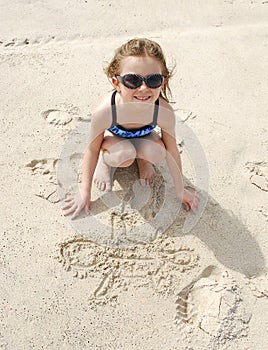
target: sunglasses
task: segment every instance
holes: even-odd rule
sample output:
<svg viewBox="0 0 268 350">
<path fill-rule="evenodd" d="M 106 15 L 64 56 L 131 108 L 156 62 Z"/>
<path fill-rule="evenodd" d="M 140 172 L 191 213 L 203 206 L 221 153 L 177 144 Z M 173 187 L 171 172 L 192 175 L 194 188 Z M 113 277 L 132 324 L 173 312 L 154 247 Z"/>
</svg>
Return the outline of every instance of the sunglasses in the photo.
<svg viewBox="0 0 268 350">
<path fill-rule="evenodd" d="M 164 78 L 165 77 L 161 74 L 153 74 L 146 77 L 144 77 L 134 74 L 127 74 L 123 76 L 116 75 L 117 80 L 121 82 L 123 85 L 130 89 L 135 89 L 141 86 L 144 81 L 148 88 L 154 89 L 158 88 L 162 85 Z"/>
</svg>

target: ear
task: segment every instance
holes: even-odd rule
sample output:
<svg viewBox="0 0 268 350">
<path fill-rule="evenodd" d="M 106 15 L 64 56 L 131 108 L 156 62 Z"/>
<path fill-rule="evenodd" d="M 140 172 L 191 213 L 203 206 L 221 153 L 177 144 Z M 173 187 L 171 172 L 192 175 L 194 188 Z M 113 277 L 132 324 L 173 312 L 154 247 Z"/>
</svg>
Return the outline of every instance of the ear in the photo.
<svg viewBox="0 0 268 350">
<path fill-rule="evenodd" d="M 120 84 L 116 77 L 115 76 L 113 77 L 112 78 L 111 82 L 114 88 L 119 92 L 120 92 L 120 89 L 119 84 Z"/>
</svg>

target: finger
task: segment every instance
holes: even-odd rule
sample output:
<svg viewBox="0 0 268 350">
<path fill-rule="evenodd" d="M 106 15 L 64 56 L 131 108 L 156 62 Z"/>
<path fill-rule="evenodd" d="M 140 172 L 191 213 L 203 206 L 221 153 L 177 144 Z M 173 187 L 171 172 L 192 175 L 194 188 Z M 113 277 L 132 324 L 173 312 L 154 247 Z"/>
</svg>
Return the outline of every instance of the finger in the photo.
<svg viewBox="0 0 268 350">
<path fill-rule="evenodd" d="M 71 216 L 71 220 L 73 220 L 78 216 L 82 209 L 81 207 L 77 207 L 77 208 L 74 213 L 72 217 Z"/>
<path fill-rule="evenodd" d="M 99 189 L 102 191 L 106 190 L 105 189 L 105 184 L 106 183 L 103 182 L 99 183 Z"/>
<path fill-rule="evenodd" d="M 69 210 L 64 213 L 64 216 L 70 215 L 72 213 L 76 210 L 76 205 L 73 205 Z"/>
<path fill-rule="evenodd" d="M 87 207 L 86 205 L 84 210 L 86 215 L 89 215 L 90 211 L 88 205 Z"/>
<path fill-rule="evenodd" d="M 74 203 L 72 202 L 62 207 L 62 210 L 64 210 L 68 209 L 73 206 Z"/>
<path fill-rule="evenodd" d="M 191 208 L 194 213 L 196 213 L 198 209 L 198 201 L 196 200 L 194 200 L 191 205 Z"/>
<path fill-rule="evenodd" d="M 184 202 L 186 203 L 183 203 L 185 207 L 186 211 L 189 211 L 191 208 L 188 202 Z"/>
<path fill-rule="evenodd" d="M 73 197 L 69 197 L 65 199 L 64 198 L 64 202 L 69 202 L 75 198 Z"/>
</svg>

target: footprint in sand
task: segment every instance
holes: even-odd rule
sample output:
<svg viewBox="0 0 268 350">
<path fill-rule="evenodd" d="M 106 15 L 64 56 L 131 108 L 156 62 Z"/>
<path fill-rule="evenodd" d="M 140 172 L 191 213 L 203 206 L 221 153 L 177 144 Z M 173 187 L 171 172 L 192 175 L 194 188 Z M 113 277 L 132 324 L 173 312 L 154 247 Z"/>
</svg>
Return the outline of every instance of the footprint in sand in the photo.
<svg viewBox="0 0 268 350">
<path fill-rule="evenodd" d="M 77 183 L 81 182 L 81 173 L 80 171 L 83 154 L 81 153 L 74 153 L 66 160 L 71 166 L 71 171 L 64 171 L 67 170 L 63 167 L 60 168 L 61 172 L 59 173 L 58 165 L 64 160 L 60 159 L 49 158 L 39 159 L 35 159 L 25 165 L 31 169 L 31 174 L 39 177 L 38 184 L 38 188 L 35 194 L 40 197 L 45 199 L 53 203 L 57 203 L 60 201 L 58 191 L 57 184 L 60 188 L 62 187 L 61 180 L 64 174 L 64 179 L 68 178 L 70 183 L 74 182 Z"/>
<path fill-rule="evenodd" d="M 31 169 L 31 174 L 40 178 L 38 181 L 37 187 L 34 191 L 36 196 L 40 197 L 49 201 L 52 203 L 56 203 L 59 202 L 56 185 L 57 185 L 56 172 L 56 168 L 58 159 L 49 158 L 45 159 L 38 159 L 40 160 L 35 159 L 25 165 Z M 45 180 L 45 184 L 43 184 L 43 179 L 41 180 L 43 176 Z"/>
<path fill-rule="evenodd" d="M 87 121 L 91 120 L 87 117 L 85 118 L 75 113 L 77 111 L 67 111 L 59 109 L 48 109 L 50 110 L 42 111 L 41 115 L 49 124 L 55 126 L 53 127 L 61 128 L 66 127 L 68 124 L 70 128 L 74 127 L 74 123 L 78 121 Z"/>
<path fill-rule="evenodd" d="M 64 126 L 67 124 L 69 124 L 73 119 L 73 115 L 65 111 L 53 109 L 50 109 L 41 113 L 42 117 L 50 124 L 57 127 Z"/>
<path fill-rule="evenodd" d="M 154 292 L 158 294 L 175 294 L 175 290 L 179 284 L 180 279 L 184 272 L 192 270 L 198 266 L 199 257 L 194 250 L 182 244 L 179 238 L 162 236 L 156 239 L 155 241 L 145 245 L 137 245 L 127 248 L 112 248 L 99 246 L 91 241 L 81 238 L 77 238 L 60 244 L 58 258 L 67 271 L 72 271 L 74 277 L 83 278 L 89 276 L 96 277 L 97 272 L 101 274 L 99 285 L 93 292 L 90 298 L 90 303 L 92 307 L 100 304 L 106 303 L 117 298 L 119 292 L 131 286 L 139 287 L 147 285 L 153 288 Z"/>
<path fill-rule="evenodd" d="M 268 163 L 263 161 L 264 162 L 248 162 L 245 164 L 246 168 L 250 171 L 250 179 L 251 183 L 263 191 L 268 191 Z"/>
<path fill-rule="evenodd" d="M 34 159 L 25 166 L 31 168 L 33 176 L 38 174 L 43 175 L 48 175 L 48 181 L 56 184 L 55 170 L 58 159 L 49 158 L 45 159 L 39 159 L 41 160 Z"/>
<path fill-rule="evenodd" d="M 50 36 L 46 37 L 36 37 L 31 39 L 27 38 L 14 38 L 10 40 L 0 40 L 0 45 L 2 45 L 5 47 L 22 46 L 29 45 L 42 44 L 46 44 L 56 39 L 55 36 Z"/>
<path fill-rule="evenodd" d="M 189 342 L 194 338 L 199 339 L 200 336 L 209 348 L 218 349 L 218 345 L 222 345 L 239 338 L 247 336 L 248 332 L 248 325 L 251 318 L 251 312 L 247 311 L 243 303 L 243 296 L 241 290 L 233 279 L 229 276 L 227 271 L 222 271 L 218 268 L 214 266 L 207 266 L 197 278 L 179 292 L 176 303 L 177 305 L 177 313 L 176 322 L 185 337 L 185 342 Z"/>
</svg>

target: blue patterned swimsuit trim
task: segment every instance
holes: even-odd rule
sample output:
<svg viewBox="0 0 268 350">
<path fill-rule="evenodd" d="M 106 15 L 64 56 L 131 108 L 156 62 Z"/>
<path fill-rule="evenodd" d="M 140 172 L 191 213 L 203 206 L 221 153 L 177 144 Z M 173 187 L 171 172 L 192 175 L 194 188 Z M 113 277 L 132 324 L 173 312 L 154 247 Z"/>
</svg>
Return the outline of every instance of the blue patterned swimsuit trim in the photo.
<svg viewBox="0 0 268 350">
<path fill-rule="evenodd" d="M 150 124 L 137 129 L 127 129 L 117 123 L 117 115 L 116 110 L 115 99 L 116 91 L 114 91 L 111 98 L 112 118 L 112 125 L 108 130 L 112 132 L 115 135 L 124 138 L 135 138 L 144 136 L 149 134 L 157 125 L 157 121 L 159 106 L 159 99 L 155 100 L 155 105 L 153 119 L 152 123 Z"/>
</svg>

